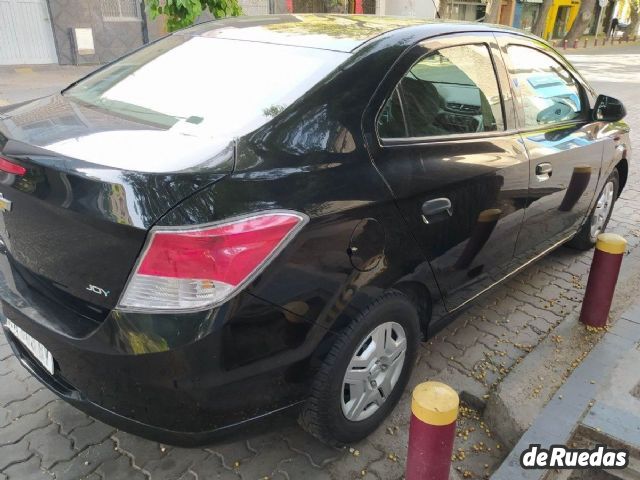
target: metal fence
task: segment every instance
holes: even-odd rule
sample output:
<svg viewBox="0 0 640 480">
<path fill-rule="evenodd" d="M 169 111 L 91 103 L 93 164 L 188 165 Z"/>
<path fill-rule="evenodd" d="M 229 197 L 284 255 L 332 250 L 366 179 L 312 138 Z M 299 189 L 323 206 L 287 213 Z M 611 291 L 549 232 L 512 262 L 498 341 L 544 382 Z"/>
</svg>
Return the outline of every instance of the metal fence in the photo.
<svg viewBox="0 0 640 480">
<path fill-rule="evenodd" d="M 245 15 L 251 15 L 249 16 L 258 15 L 263 15 L 271 13 L 270 8 L 270 0 L 240 0 L 239 2 Z"/>
<path fill-rule="evenodd" d="M 102 15 L 104 19 L 111 20 L 140 19 L 140 4 L 139 0 L 101 0 L 101 5 Z"/>
</svg>

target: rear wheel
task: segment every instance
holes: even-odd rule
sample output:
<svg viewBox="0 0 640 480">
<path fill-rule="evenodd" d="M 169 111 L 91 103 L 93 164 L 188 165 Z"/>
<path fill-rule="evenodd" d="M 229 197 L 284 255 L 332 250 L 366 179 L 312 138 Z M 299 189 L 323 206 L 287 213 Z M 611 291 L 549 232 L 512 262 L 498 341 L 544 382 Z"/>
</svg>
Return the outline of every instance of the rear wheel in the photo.
<svg viewBox="0 0 640 480">
<path fill-rule="evenodd" d="M 599 195 L 596 203 L 589 217 L 575 237 L 568 242 L 567 245 L 576 249 L 585 250 L 591 249 L 595 245 L 598 235 L 604 232 L 610 219 L 619 189 L 619 174 L 616 168 L 607 179 L 603 188 Z"/>
<path fill-rule="evenodd" d="M 415 306 L 404 294 L 395 291 L 386 294 L 366 309 L 341 334 L 332 347 L 314 381 L 311 394 L 300 415 L 299 422 L 304 429 L 324 442 L 333 445 L 347 444 L 362 439 L 371 433 L 391 411 L 401 396 L 407 382 L 416 357 L 420 334 L 418 313 Z"/>
</svg>

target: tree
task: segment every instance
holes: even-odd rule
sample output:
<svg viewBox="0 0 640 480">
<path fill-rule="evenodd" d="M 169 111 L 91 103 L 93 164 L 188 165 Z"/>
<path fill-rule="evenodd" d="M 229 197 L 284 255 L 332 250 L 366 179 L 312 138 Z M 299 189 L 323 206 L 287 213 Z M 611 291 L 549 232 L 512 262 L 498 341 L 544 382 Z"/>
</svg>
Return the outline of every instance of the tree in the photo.
<svg viewBox="0 0 640 480">
<path fill-rule="evenodd" d="M 581 36 L 591 20 L 595 8 L 596 0 L 582 0 L 579 9 L 578 14 L 565 38 L 568 42 L 570 44 Z"/>
<path fill-rule="evenodd" d="M 544 33 L 548 16 L 552 6 L 554 0 L 543 0 L 534 24 L 532 29 L 532 33 L 539 36 L 544 38 Z"/>
<path fill-rule="evenodd" d="M 484 23 L 489 23 L 494 24 L 498 23 L 498 20 L 501 3 L 501 0 L 487 0 L 486 11 L 484 21 Z"/>
<path fill-rule="evenodd" d="M 145 0 L 152 19 L 154 19 L 160 15 L 166 15 L 167 30 L 172 31 L 192 25 L 199 16 L 207 9 L 215 18 L 222 18 L 230 16 L 237 16 L 241 14 L 242 10 L 237 0 Z"/>
<path fill-rule="evenodd" d="M 640 22 L 640 0 L 629 0 L 630 12 L 630 23 L 626 30 L 624 35 L 625 39 L 629 38 L 631 36 L 637 35 Z"/>
</svg>

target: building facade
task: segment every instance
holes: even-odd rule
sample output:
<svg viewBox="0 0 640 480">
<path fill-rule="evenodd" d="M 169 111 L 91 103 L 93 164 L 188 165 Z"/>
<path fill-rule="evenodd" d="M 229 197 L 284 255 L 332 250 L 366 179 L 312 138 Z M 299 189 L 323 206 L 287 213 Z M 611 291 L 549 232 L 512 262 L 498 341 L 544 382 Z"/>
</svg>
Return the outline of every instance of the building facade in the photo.
<svg viewBox="0 0 640 480">
<path fill-rule="evenodd" d="M 163 17 L 152 21 L 145 13 L 143 0 L 0 0 L 0 65 L 35 64 L 99 64 L 111 61 L 148 42 L 166 34 Z M 260 15 L 272 13 L 356 13 L 436 18 L 436 0 L 239 0 L 245 15 Z M 200 20 L 211 19 L 211 15 L 204 15 Z"/>
<path fill-rule="evenodd" d="M 147 38 L 145 33 L 147 20 L 140 0 L 0 0 L 0 64 L 44 64 L 49 63 L 70 64 L 98 64 L 112 60 L 143 44 Z"/>
<path fill-rule="evenodd" d="M 536 19 L 541 9 L 543 0 L 518 0 L 515 5 L 514 14 L 512 25 L 525 31 L 531 32 Z"/>
<path fill-rule="evenodd" d="M 0 64 L 99 64 L 111 61 L 151 40 L 158 38 L 166 34 L 163 17 L 152 20 L 145 14 L 143 0 L 0 0 Z M 348 13 L 419 17 L 429 19 L 438 17 L 457 20 L 476 21 L 484 19 L 487 0 L 239 0 L 245 15 L 260 15 L 274 13 Z M 498 23 L 531 31 L 544 0 L 500 0 Z M 545 25 L 544 37 L 548 39 L 562 38 L 571 27 L 579 11 L 580 0 L 553 0 Z M 600 16 L 600 6 L 596 4 L 595 18 L 601 17 L 601 24 L 605 30 L 614 16 L 622 20 L 629 16 L 628 0 L 610 0 Z M 595 33 L 596 20 L 587 33 Z M 199 20 L 206 20 L 212 18 L 208 13 Z"/>
<path fill-rule="evenodd" d="M 554 0 L 548 15 L 543 36 L 545 39 L 556 39 L 563 38 L 569 30 L 578 14 L 580 6 L 580 0 Z"/>
</svg>

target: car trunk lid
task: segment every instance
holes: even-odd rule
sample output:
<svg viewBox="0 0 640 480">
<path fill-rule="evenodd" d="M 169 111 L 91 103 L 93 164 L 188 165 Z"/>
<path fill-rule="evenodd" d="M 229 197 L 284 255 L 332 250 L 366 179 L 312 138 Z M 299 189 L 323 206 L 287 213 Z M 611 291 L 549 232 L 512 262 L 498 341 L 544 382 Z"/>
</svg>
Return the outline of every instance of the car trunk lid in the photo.
<svg viewBox="0 0 640 480">
<path fill-rule="evenodd" d="M 234 141 L 211 141 L 128 120 L 74 103 L 57 94 L 22 106 L 0 116 L 0 156 L 25 169 L 23 175 L 0 170 L 0 192 L 4 198 L 4 211 L 0 212 L 0 248 L 10 263 L 11 278 L 4 278 L 5 290 L 2 295 L 5 301 L 31 303 L 35 306 L 53 302 L 93 322 L 100 322 L 116 304 L 145 240 L 149 228 L 165 213 L 184 199 L 221 178 L 234 169 Z"/>
</svg>

